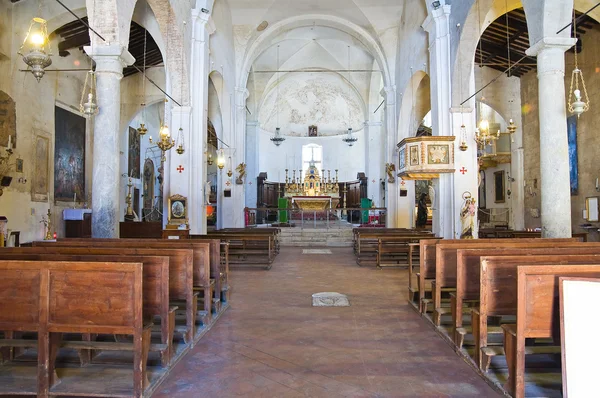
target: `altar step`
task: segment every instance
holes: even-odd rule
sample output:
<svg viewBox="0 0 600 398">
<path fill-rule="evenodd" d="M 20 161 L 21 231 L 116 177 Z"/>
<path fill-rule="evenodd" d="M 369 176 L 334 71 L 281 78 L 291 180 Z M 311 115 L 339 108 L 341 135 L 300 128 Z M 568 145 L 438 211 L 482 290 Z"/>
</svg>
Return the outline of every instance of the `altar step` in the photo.
<svg viewBox="0 0 600 398">
<path fill-rule="evenodd" d="M 351 247 L 353 235 L 351 228 L 332 229 L 310 229 L 306 228 L 302 229 L 298 228 L 281 228 L 281 231 L 279 239 L 281 246 L 304 247 Z"/>
</svg>

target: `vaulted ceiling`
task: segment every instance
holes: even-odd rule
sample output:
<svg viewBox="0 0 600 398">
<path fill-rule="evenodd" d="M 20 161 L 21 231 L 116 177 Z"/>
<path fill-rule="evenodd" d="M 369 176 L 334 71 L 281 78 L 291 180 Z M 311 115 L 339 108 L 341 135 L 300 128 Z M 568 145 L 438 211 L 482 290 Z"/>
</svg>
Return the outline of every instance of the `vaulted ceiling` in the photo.
<svg viewBox="0 0 600 398">
<path fill-rule="evenodd" d="M 521 7 L 512 11 L 498 18 L 484 31 L 477 48 L 475 59 L 475 63 L 480 66 L 486 66 L 504 72 L 509 66 L 514 64 L 527 54 L 525 52 L 530 46 L 527 23 L 524 11 Z M 536 57 L 526 57 L 507 74 L 513 76 L 520 77 L 527 72 L 536 68 Z M 578 18 L 577 27 L 577 36 L 579 37 L 598 24 L 594 19 L 577 13 Z M 581 52 L 581 40 L 576 48 Z"/>
</svg>

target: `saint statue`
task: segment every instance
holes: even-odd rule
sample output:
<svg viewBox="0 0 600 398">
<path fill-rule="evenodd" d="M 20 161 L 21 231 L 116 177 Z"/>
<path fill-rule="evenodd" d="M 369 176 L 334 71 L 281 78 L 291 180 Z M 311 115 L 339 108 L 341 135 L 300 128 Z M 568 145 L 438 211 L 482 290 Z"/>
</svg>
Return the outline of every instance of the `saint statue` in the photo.
<svg viewBox="0 0 600 398">
<path fill-rule="evenodd" d="M 465 197 L 465 201 L 460 213 L 461 221 L 461 239 L 474 239 L 475 220 L 476 210 L 475 199 L 469 195 Z"/>
</svg>

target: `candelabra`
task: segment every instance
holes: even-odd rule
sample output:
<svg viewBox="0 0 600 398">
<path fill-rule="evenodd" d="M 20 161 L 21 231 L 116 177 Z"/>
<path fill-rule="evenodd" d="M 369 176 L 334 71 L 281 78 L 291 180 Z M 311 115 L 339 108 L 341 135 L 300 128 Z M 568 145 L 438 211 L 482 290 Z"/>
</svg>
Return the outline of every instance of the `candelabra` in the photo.
<svg viewBox="0 0 600 398">
<path fill-rule="evenodd" d="M 128 193 L 126 197 L 126 205 L 127 203 L 126 213 L 124 217 L 124 220 L 128 222 L 134 221 L 135 218 L 132 206 L 132 198 L 131 189 L 133 185 L 131 176 L 127 185 L 128 187 Z"/>
<path fill-rule="evenodd" d="M 52 231 L 51 233 L 52 228 L 51 213 L 50 209 L 48 209 L 46 222 L 44 222 L 45 225 L 47 230 L 46 233 L 44 240 L 52 240 L 53 238 Z"/>
</svg>

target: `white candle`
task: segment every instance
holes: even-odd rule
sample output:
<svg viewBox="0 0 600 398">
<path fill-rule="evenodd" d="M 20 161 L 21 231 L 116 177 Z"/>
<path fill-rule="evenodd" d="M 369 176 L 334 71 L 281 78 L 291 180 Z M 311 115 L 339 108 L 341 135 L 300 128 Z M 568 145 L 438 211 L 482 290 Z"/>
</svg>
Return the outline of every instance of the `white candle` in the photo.
<svg viewBox="0 0 600 398">
<path fill-rule="evenodd" d="M 8 149 L 11 149 L 12 147 L 12 137 L 13 136 L 9 135 L 8 144 Z"/>
<path fill-rule="evenodd" d="M 76 191 L 74 194 L 74 203 L 76 203 Z"/>
</svg>

